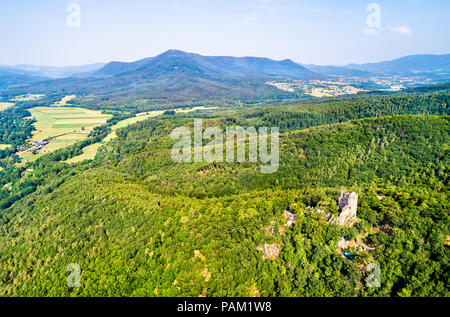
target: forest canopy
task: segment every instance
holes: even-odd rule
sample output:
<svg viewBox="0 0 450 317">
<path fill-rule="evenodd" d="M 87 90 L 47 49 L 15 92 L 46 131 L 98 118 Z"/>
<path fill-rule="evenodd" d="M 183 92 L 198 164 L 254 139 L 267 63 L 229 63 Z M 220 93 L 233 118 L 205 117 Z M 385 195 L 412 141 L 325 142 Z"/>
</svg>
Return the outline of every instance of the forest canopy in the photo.
<svg viewBox="0 0 450 317">
<path fill-rule="evenodd" d="M 448 105 L 449 94 L 411 95 L 321 103 L 197 112 L 184 114 L 165 113 L 160 117 L 143 121 L 116 131 L 117 137 L 100 147 L 95 160 L 72 165 L 63 162 L 85 146 L 79 144 L 42 157 L 22 168 L 5 165 L 2 175 L 0 226 L 0 296 L 449 296 L 449 141 L 450 121 Z M 174 163 L 169 153 L 174 142 L 169 136 L 173 128 L 181 126 L 192 128 L 193 117 L 203 118 L 205 126 L 279 126 L 282 133 L 280 139 L 280 169 L 274 174 L 261 174 L 256 163 Z M 339 214 L 338 199 L 342 188 L 359 194 L 356 226 L 346 227 L 330 222 L 321 212 L 331 216 Z M 81 288 L 68 288 L 66 266 L 75 262 L 81 267 Z M 367 282 L 371 262 L 380 265 L 381 287 L 370 287 Z M 338 245 L 342 241 L 360 241 L 370 248 L 370 252 L 354 246 L 339 254 Z M 90 142 L 100 140 L 109 132 L 100 128 L 91 135 Z M 291 227 L 286 225 L 285 210 L 295 214 L 296 222 Z M 280 251 L 272 258 L 266 258 L 264 250 L 268 245 Z"/>
</svg>

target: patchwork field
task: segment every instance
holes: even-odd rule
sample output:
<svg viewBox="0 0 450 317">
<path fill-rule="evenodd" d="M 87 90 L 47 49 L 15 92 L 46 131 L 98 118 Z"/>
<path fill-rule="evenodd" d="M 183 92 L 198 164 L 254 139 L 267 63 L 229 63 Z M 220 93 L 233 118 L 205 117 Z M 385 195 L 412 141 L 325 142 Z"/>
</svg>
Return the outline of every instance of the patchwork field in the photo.
<svg viewBox="0 0 450 317">
<path fill-rule="evenodd" d="M 32 141 L 42 140 L 62 135 L 64 135 L 64 139 L 72 140 L 77 138 L 76 136 L 80 134 L 88 134 L 94 126 L 104 124 L 112 115 L 102 114 L 101 112 L 87 109 L 71 107 L 37 107 L 29 110 L 32 115 L 37 121 L 35 124 L 36 130 L 33 134 Z"/>
<path fill-rule="evenodd" d="M 13 106 L 16 103 L 6 102 L 0 102 L 0 111 L 6 110 L 7 109 Z"/>
<path fill-rule="evenodd" d="M 94 127 L 105 123 L 112 116 L 96 111 L 87 109 L 71 107 L 37 107 L 29 110 L 32 115 L 37 121 L 35 124 L 36 130 L 33 134 L 31 141 L 50 140 L 50 143 L 46 145 L 34 156 L 31 151 L 19 153 L 19 156 L 25 160 L 32 160 L 46 153 L 54 151 L 71 145 L 86 138 Z"/>
</svg>

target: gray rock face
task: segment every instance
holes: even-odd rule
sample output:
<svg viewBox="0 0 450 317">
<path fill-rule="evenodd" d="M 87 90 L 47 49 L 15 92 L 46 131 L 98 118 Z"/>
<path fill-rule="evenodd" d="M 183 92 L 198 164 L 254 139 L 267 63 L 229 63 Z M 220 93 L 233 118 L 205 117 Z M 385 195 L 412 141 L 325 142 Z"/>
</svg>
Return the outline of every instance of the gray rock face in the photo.
<svg viewBox="0 0 450 317">
<path fill-rule="evenodd" d="M 276 243 L 272 244 L 264 244 L 264 259 L 269 259 L 273 260 L 277 258 L 278 258 L 280 251 Z"/>
<path fill-rule="evenodd" d="M 291 211 L 286 210 L 284 213 L 284 215 L 286 220 L 286 224 L 289 228 L 290 227 L 294 224 L 295 224 L 296 220 L 296 216 L 295 214 L 290 212 Z"/>
<path fill-rule="evenodd" d="M 356 221 L 357 205 L 358 199 L 358 195 L 354 192 L 350 193 L 345 190 L 341 190 L 341 192 L 338 203 L 338 206 L 341 211 L 340 215 L 337 218 L 336 223 L 343 226 L 348 225 L 346 226 L 353 225 Z"/>
</svg>

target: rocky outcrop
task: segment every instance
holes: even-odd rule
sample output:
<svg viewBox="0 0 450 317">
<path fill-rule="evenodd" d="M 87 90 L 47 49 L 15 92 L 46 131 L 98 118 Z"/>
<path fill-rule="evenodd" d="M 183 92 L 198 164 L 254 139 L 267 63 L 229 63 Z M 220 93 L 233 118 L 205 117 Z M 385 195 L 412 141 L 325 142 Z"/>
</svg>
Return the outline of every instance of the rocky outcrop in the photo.
<svg viewBox="0 0 450 317">
<path fill-rule="evenodd" d="M 277 244 L 275 243 L 273 244 L 264 244 L 262 250 L 264 253 L 264 259 L 269 259 L 273 260 L 277 258 L 278 258 L 280 251 Z"/>
<path fill-rule="evenodd" d="M 341 211 L 340 215 L 336 219 L 336 224 L 343 226 L 352 226 L 356 221 L 357 208 L 358 196 L 355 192 L 350 193 L 345 190 L 341 190 L 341 193 L 338 202 L 338 206 Z"/>
<path fill-rule="evenodd" d="M 338 247 L 337 249 L 338 253 L 342 254 L 343 252 L 343 250 L 353 247 L 356 247 L 357 245 L 357 244 L 355 240 L 345 240 L 345 238 L 342 238 L 338 243 Z"/>
<path fill-rule="evenodd" d="M 295 225 L 296 220 L 296 216 L 295 214 L 290 212 L 291 211 L 286 210 L 284 213 L 284 214 L 286 221 L 286 226 L 291 227 L 294 223 Z"/>
</svg>

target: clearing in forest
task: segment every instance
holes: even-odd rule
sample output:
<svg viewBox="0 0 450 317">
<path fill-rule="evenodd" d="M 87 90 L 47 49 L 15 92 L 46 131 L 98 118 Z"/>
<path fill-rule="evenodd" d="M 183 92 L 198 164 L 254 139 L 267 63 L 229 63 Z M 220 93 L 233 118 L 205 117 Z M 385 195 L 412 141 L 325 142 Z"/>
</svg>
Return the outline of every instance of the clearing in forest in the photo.
<svg viewBox="0 0 450 317">
<path fill-rule="evenodd" d="M 62 101 L 55 102 L 54 106 L 64 106 L 68 103 L 67 102 L 72 100 L 76 98 L 76 95 L 68 95 L 64 97 L 60 100 Z"/>
</svg>

